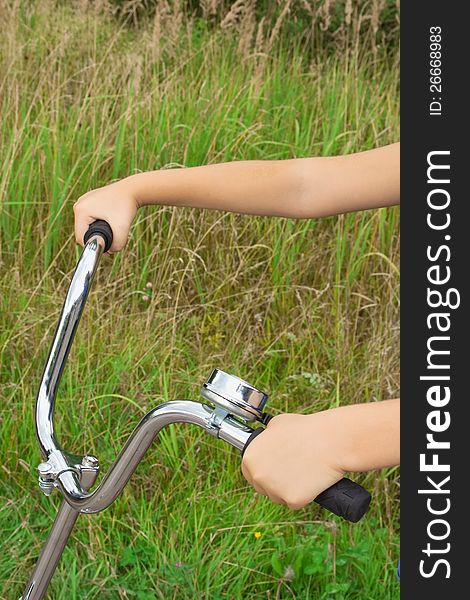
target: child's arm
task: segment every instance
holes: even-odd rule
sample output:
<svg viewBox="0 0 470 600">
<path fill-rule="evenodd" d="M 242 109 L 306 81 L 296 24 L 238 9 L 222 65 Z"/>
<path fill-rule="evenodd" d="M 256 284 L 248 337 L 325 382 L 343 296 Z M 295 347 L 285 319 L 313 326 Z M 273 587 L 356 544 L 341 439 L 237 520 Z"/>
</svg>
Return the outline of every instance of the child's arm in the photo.
<svg viewBox="0 0 470 600">
<path fill-rule="evenodd" d="M 399 143 L 352 155 L 270 161 L 243 161 L 188 168 L 160 170 L 133 175 L 115 183 L 86 193 L 74 204 L 76 241 L 83 245 L 83 237 L 90 223 L 97 218 L 107 220 L 113 229 L 114 237 L 112 251 L 120 250 L 125 245 L 130 227 L 138 207 L 149 204 L 155 204 L 216 209 L 240 213 L 298 218 L 311 218 L 391 205 L 399 202 Z"/>
<path fill-rule="evenodd" d="M 400 458 L 399 425 L 399 399 L 341 407 L 309 415 L 285 414 L 276 417 L 270 421 L 265 432 L 252 441 L 245 452 L 242 465 L 243 474 L 259 493 L 269 496 L 274 502 L 285 504 L 292 508 L 301 508 L 311 502 L 323 491 L 341 479 L 347 471 L 365 471 L 399 464 Z"/>
</svg>

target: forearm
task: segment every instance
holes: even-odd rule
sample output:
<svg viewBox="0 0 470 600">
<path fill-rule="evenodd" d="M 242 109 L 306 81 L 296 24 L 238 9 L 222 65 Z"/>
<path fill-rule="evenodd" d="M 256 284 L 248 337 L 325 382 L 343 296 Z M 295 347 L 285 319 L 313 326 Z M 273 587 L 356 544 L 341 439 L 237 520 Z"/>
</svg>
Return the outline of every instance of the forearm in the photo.
<svg viewBox="0 0 470 600">
<path fill-rule="evenodd" d="M 400 463 L 400 400 L 396 399 L 387 401 L 345 406 L 325 412 L 332 419 L 335 426 L 334 433 L 337 437 L 337 446 L 340 450 L 338 455 L 341 462 L 340 467 L 345 471 L 365 471 L 392 466 Z"/>
<path fill-rule="evenodd" d="M 296 160 L 283 161 L 242 161 L 216 164 L 190 168 L 168 169 L 144 173 L 133 176 L 138 205 L 158 204 L 223 210 L 233 212 L 258 215 L 289 216 L 296 217 L 297 208 L 296 193 L 298 164 Z"/>
<path fill-rule="evenodd" d="M 398 143 L 359 153 L 328 158 L 310 159 L 302 159 L 311 162 L 305 170 L 305 191 L 302 195 L 304 208 L 307 217 L 317 217 L 343 213 L 359 210 L 378 208 L 394 205 L 400 203 L 400 144 Z M 323 161 L 318 166 L 313 161 Z"/>
<path fill-rule="evenodd" d="M 131 188 L 139 205 L 157 204 L 214 209 L 247 214 L 279 216 L 298 218 L 311 218 L 351 211 L 390 205 L 399 202 L 399 143 L 379 149 L 352 155 L 271 161 L 242 161 L 179 169 L 171 169 L 148 172 L 134 175 L 124 180 Z"/>
</svg>

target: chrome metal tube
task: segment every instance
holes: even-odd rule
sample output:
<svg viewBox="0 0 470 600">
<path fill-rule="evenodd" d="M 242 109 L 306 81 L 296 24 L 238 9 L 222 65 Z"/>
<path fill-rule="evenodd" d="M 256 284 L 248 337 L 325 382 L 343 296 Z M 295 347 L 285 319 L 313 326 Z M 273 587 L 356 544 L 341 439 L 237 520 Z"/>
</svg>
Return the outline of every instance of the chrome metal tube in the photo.
<svg viewBox="0 0 470 600">
<path fill-rule="evenodd" d="M 67 357 L 86 301 L 95 272 L 104 248 L 104 239 L 100 236 L 95 236 L 89 240 L 83 251 L 74 273 L 63 307 L 44 371 L 42 377 L 36 401 L 36 433 L 42 454 L 47 459 L 50 454 L 60 450 L 60 446 L 55 438 L 53 425 L 56 393 Z"/>
<path fill-rule="evenodd" d="M 63 500 L 55 519 L 47 539 L 42 549 L 34 569 L 27 584 L 23 595 L 19 600 L 43 600 L 50 582 L 53 576 L 57 566 L 80 512 L 71 507 L 65 500 Z M 88 469 L 82 473 L 81 482 L 84 488 L 87 489 L 94 483 L 98 470 L 96 469 Z"/>
<path fill-rule="evenodd" d="M 60 506 L 49 535 L 43 547 L 33 572 L 26 586 L 25 591 L 20 600 L 41 600 L 44 596 L 69 538 L 76 521 L 80 513 L 67 504 L 65 499 Z"/>
<path fill-rule="evenodd" d="M 105 475 L 100 485 L 93 492 L 89 493 L 82 489 L 79 478 L 75 472 L 71 470 L 61 473 L 58 477 L 58 485 L 64 497 L 71 507 L 84 513 L 96 513 L 105 509 L 118 497 L 160 430 L 165 426 L 172 423 L 192 423 L 202 428 L 214 436 L 219 437 L 237 448 L 242 449 L 253 430 L 233 419 L 227 418 L 218 427 L 214 426 L 211 420 L 214 410 L 203 404 L 188 400 L 165 402 L 151 411 L 141 420 L 129 438 L 113 465 Z"/>
</svg>

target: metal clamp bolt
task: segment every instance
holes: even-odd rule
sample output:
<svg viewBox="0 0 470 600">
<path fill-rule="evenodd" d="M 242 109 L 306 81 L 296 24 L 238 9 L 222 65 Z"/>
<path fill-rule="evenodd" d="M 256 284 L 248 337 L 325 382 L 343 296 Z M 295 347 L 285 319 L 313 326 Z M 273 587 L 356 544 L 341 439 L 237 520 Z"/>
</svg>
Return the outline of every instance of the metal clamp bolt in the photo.
<svg viewBox="0 0 470 600">
<path fill-rule="evenodd" d="M 42 491 L 46 496 L 50 496 L 53 491 L 55 487 L 56 474 L 54 471 L 53 467 L 50 463 L 47 462 L 38 464 L 38 469 L 39 475 L 38 480 L 39 486 Z"/>
<path fill-rule="evenodd" d="M 82 466 L 94 469 L 98 468 L 99 464 L 98 458 L 94 456 L 90 455 L 87 455 L 83 457 L 82 462 L 81 461 Z"/>
</svg>

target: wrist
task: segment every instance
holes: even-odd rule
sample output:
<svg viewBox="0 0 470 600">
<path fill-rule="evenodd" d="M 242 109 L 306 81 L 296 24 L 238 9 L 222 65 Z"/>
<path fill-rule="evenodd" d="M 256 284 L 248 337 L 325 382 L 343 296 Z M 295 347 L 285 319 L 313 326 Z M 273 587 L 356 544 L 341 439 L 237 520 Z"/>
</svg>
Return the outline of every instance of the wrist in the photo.
<svg viewBox="0 0 470 600">
<path fill-rule="evenodd" d="M 364 470 L 363 468 L 361 454 L 361 445 L 357 437 L 357 433 L 354 421 L 354 415 L 349 409 L 352 407 L 339 407 L 329 411 L 333 422 L 337 444 L 337 457 L 338 465 L 344 473 L 351 472 L 359 472 Z"/>
<path fill-rule="evenodd" d="M 138 174 L 131 175 L 125 178 L 119 182 L 125 189 L 127 194 L 133 199 L 135 203 L 137 208 L 144 206 L 149 203 L 147 195 L 144 192 L 143 177 L 147 173 L 136 173 Z"/>
<path fill-rule="evenodd" d="M 331 409 L 308 415 L 303 415 L 310 440 L 310 450 L 313 460 L 320 460 L 333 471 L 342 475 L 347 471 L 348 460 L 349 444 L 346 439 L 346 431 L 344 431 L 344 426 L 335 409 Z"/>
<path fill-rule="evenodd" d="M 334 438 L 336 447 L 334 456 L 339 467 L 345 472 L 361 472 L 388 467 L 399 464 L 400 460 L 399 411 L 400 404 L 398 399 L 339 407 L 326 412 L 330 421 L 330 429 L 329 434 Z"/>
</svg>

